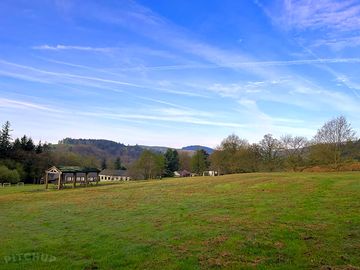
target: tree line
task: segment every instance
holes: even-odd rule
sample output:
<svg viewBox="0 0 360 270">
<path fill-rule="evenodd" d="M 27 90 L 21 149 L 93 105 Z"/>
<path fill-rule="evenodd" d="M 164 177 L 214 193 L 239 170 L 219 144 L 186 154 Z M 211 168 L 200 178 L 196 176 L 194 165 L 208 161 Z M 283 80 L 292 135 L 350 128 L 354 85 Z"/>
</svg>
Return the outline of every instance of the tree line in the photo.
<svg viewBox="0 0 360 270">
<path fill-rule="evenodd" d="M 237 136 L 233 134 L 224 139 L 211 156 L 211 167 L 224 174 L 233 173 L 267 171 L 279 171 L 283 170 L 294 171 L 300 171 L 310 167 L 321 165 L 326 165 L 335 170 L 339 169 L 344 162 L 360 161 L 360 142 L 356 138 L 356 134 L 351 125 L 344 116 L 340 116 L 325 123 L 317 132 L 313 138 L 309 140 L 305 137 L 299 136 L 285 135 L 279 138 L 279 139 L 270 134 L 266 134 L 260 142 L 251 144 L 247 140 L 241 139 Z"/>
<path fill-rule="evenodd" d="M 11 136 L 11 132 L 10 123 L 7 121 L 2 127 L 0 134 L 0 182 L 6 182 L 15 183 L 21 180 L 25 180 L 35 182 L 40 178 L 43 173 L 43 168 L 48 165 L 50 145 L 41 143 L 41 141 L 35 144 L 31 138 L 25 135 L 20 138 L 16 138 L 12 143 Z"/>
<path fill-rule="evenodd" d="M 326 122 L 317 132 L 314 137 L 310 140 L 302 136 L 294 136 L 289 134 L 276 138 L 271 134 L 267 134 L 257 143 L 250 143 L 246 140 L 234 134 L 230 135 L 224 139 L 211 155 L 207 154 L 204 150 L 198 150 L 191 157 L 187 154 L 183 152 L 178 153 L 175 149 L 168 149 L 164 155 L 159 154 L 148 151 L 144 151 L 137 162 L 134 163 L 131 169 L 134 177 L 147 179 L 152 178 L 159 178 L 163 176 L 169 177 L 173 176 L 173 172 L 177 170 L 187 170 L 193 173 L 200 175 L 207 170 L 214 170 L 221 174 L 257 172 L 290 171 L 301 171 L 307 168 L 321 165 L 325 165 L 332 169 L 337 170 L 346 162 L 360 161 L 360 141 L 356 139 L 356 134 L 351 125 L 344 116 L 340 116 Z"/>
<path fill-rule="evenodd" d="M 17 182 L 21 180 L 30 183 L 39 183 L 45 170 L 53 165 L 67 165 L 128 170 L 133 179 L 148 179 L 166 177 L 173 177 L 175 171 L 185 171 L 200 175 L 207 170 L 214 170 L 221 174 L 256 172 L 289 171 L 301 171 L 307 168 L 321 165 L 325 165 L 335 170 L 339 169 L 344 163 L 356 161 L 360 161 L 360 140 L 357 140 L 355 131 L 345 117 L 340 116 L 326 122 L 316 133 L 312 139 L 300 136 L 286 135 L 276 138 L 272 134 L 267 134 L 257 143 L 251 143 L 233 133 L 224 139 L 211 155 L 202 149 L 195 152 L 179 151 L 175 149 L 168 149 L 164 154 L 148 150 L 143 150 L 139 158 L 131 164 L 123 165 L 120 157 L 110 160 L 100 159 L 90 154 L 83 155 L 73 152 L 69 149 L 61 150 L 50 144 L 39 142 L 35 144 L 31 138 L 25 135 L 12 141 L 10 123 L 6 122 L 0 131 L 0 182 Z"/>
<path fill-rule="evenodd" d="M 148 150 L 144 150 L 138 160 L 130 166 L 129 173 L 133 179 L 152 179 L 166 177 L 173 177 L 175 171 L 185 171 L 198 175 L 202 175 L 204 171 L 210 169 L 210 159 L 209 155 L 206 151 L 202 149 L 197 151 L 192 155 L 184 151 L 179 152 L 175 149 L 168 149 L 164 154 L 155 152 Z"/>
</svg>

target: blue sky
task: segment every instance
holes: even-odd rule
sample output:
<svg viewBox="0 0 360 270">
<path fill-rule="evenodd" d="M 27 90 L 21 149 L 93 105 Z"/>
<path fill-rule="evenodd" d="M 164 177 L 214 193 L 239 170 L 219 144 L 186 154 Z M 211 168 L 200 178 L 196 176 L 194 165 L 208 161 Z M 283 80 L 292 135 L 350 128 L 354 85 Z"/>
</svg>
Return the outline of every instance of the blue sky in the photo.
<svg viewBox="0 0 360 270">
<path fill-rule="evenodd" d="M 15 136 L 30 135 L 36 140 L 55 142 L 65 137 L 109 139 L 129 144 L 163 145 L 177 147 L 193 144 L 200 144 L 215 147 L 227 135 L 234 133 L 252 142 L 257 142 L 265 133 L 271 133 L 278 137 L 285 134 L 301 135 L 310 138 L 325 121 L 339 115 L 346 116 L 356 131 L 360 131 L 360 1 L 346 0 L 293 1 L 289 0 L 243 0 L 185 1 L 181 0 L 97 1 L 65 0 L 49 1 L 29 1 L 1 0 L 0 6 L 0 122 L 11 121 Z"/>
</svg>

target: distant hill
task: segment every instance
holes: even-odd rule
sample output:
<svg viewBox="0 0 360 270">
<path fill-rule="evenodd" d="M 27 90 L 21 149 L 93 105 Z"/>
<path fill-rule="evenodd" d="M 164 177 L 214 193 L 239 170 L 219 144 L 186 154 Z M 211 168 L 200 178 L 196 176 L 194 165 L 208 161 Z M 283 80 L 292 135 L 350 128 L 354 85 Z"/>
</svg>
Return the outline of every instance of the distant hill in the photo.
<svg viewBox="0 0 360 270">
<path fill-rule="evenodd" d="M 164 153 L 168 150 L 166 149 L 169 149 L 169 147 L 157 146 L 150 146 L 140 145 L 141 148 L 155 152 Z"/>
<path fill-rule="evenodd" d="M 99 159 L 107 158 L 108 159 L 114 159 L 120 157 L 123 163 L 127 164 L 131 163 L 139 158 L 141 154 L 144 150 L 148 150 L 160 153 L 164 153 L 171 147 L 157 146 L 133 145 L 127 145 L 109 140 L 99 139 L 80 139 L 66 138 L 59 141 L 57 145 L 54 145 L 56 151 L 71 152 L 83 155 L 93 156 Z M 176 149 L 180 152 L 185 152 L 191 156 L 196 150 L 202 149 L 211 154 L 214 150 L 208 147 L 197 145 L 187 146 L 180 149 Z"/>
<path fill-rule="evenodd" d="M 209 154 L 212 154 L 214 151 L 215 150 L 209 147 L 198 145 L 193 145 L 191 146 L 187 146 L 182 148 L 182 150 L 187 150 L 194 151 L 201 150 L 201 149 L 205 151 Z"/>
<path fill-rule="evenodd" d="M 66 138 L 58 142 L 58 144 L 54 146 L 57 151 L 68 151 L 77 153 L 83 155 L 91 155 L 96 157 L 100 159 L 105 158 L 116 159 L 114 158 L 120 157 L 124 163 L 128 164 L 139 158 L 144 149 L 144 148 L 138 145 L 131 146 L 116 142 L 108 140 L 98 139 L 78 139 Z"/>
</svg>

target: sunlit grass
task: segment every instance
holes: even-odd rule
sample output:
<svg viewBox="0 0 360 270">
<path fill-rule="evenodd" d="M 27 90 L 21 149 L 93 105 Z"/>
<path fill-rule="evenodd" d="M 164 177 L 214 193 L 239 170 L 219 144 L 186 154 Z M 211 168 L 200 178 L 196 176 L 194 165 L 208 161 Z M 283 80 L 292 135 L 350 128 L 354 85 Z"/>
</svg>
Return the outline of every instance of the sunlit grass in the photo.
<svg viewBox="0 0 360 270">
<path fill-rule="evenodd" d="M 193 269 L 221 268 L 238 269 L 317 269 L 327 266 L 342 269 L 360 266 L 360 173 L 313 173 L 293 174 L 283 173 L 263 174 L 259 173 L 210 177 L 204 177 L 107 184 L 85 188 L 45 191 L 43 186 L 34 185 L 0 189 L 0 240 L 0 268 L 5 269 Z M 31 253 L 31 251 L 56 257 L 55 261 L 42 261 L 38 259 L 9 261 L 9 255 Z"/>
</svg>

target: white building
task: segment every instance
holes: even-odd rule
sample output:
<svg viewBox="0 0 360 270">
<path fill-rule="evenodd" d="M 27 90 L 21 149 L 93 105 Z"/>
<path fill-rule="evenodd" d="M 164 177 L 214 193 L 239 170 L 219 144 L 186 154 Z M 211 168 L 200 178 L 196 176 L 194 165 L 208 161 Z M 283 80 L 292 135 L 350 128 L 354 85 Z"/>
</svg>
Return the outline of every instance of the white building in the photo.
<svg viewBox="0 0 360 270">
<path fill-rule="evenodd" d="M 99 173 L 99 177 L 100 181 L 114 181 L 118 180 L 127 181 L 131 180 L 131 178 L 128 174 L 127 170 L 115 170 L 105 169 Z"/>
<path fill-rule="evenodd" d="M 203 176 L 218 176 L 218 172 L 216 171 L 204 171 L 203 174 Z"/>
</svg>

